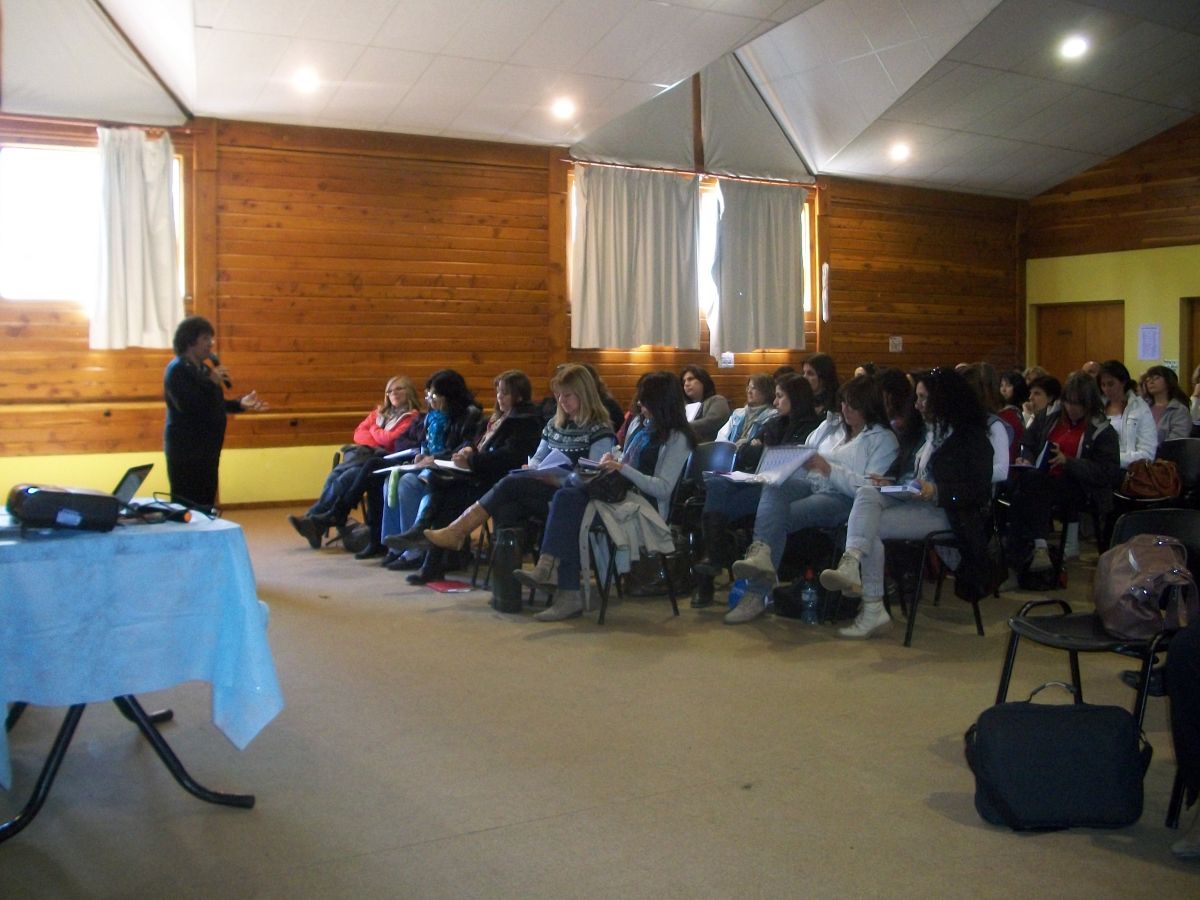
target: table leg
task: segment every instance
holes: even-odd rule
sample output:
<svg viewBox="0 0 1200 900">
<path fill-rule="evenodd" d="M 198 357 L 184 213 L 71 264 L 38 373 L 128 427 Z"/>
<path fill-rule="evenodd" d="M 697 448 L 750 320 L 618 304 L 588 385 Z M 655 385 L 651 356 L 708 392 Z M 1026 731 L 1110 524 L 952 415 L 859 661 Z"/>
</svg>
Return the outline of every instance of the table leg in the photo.
<svg viewBox="0 0 1200 900">
<path fill-rule="evenodd" d="M 124 715 L 136 724 L 177 782 L 192 795 L 207 802 L 244 808 L 253 808 L 255 801 L 255 796 L 215 792 L 201 785 L 192 778 L 161 734 L 155 727 L 151 718 L 140 705 L 133 695 L 124 695 L 113 698 L 113 702 Z"/>
<path fill-rule="evenodd" d="M 36 816 L 48 794 L 64 755 L 71 741 L 86 704 L 71 705 L 68 711 L 41 772 L 29 801 L 18 815 L 0 825 L 0 842 L 6 841 L 24 828 Z M 26 704 L 14 704 L 14 710 L 9 712 L 10 727 Z"/>
</svg>

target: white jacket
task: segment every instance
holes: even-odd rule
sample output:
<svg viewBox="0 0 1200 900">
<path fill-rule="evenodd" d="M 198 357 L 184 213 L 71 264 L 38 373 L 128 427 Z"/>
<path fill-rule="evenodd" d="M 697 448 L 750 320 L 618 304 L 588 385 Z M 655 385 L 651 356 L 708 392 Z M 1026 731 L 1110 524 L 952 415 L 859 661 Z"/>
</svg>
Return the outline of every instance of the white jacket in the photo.
<svg viewBox="0 0 1200 900">
<path fill-rule="evenodd" d="M 1157 455 L 1158 441 L 1157 427 L 1150 408 L 1144 400 L 1131 391 L 1126 394 L 1126 406 L 1123 419 L 1119 427 L 1116 417 L 1108 417 L 1118 435 L 1121 468 L 1127 468 L 1133 461 L 1140 460 L 1153 461 Z"/>
</svg>

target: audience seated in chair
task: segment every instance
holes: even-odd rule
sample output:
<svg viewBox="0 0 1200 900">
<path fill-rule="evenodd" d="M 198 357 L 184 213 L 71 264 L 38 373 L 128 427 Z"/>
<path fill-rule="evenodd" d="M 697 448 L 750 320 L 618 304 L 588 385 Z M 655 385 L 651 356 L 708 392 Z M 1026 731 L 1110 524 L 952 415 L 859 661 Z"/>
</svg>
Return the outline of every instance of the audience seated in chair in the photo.
<svg viewBox="0 0 1200 900">
<path fill-rule="evenodd" d="M 756 438 L 767 421 L 776 415 L 776 410 L 772 402 L 774 395 L 775 383 L 770 375 L 763 373 L 750 376 L 746 389 L 746 406 L 735 410 L 717 433 L 715 440 L 732 442 L 741 447 Z"/>
<path fill-rule="evenodd" d="M 508 370 L 497 376 L 494 383 L 496 401 L 493 413 L 479 439 L 455 451 L 450 461 L 462 471 L 435 470 L 430 472 L 425 483 L 426 493 L 417 521 L 407 532 L 386 538 L 386 546 L 400 553 L 406 550 L 423 551 L 425 555 L 421 570 L 409 579 L 426 581 L 443 579 L 447 566 L 447 551 L 432 545 L 424 537 L 425 529 L 439 529 L 449 524 L 513 469 L 522 467 L 536 451 L 544 425 L 539 409 L 531 402 L 532 389 L 528 377 L 520 370 Z"/>
<path fill-rule="evenodd" d="M 320 496 L 302 517 L 288 516 L 289 521 L 314 549 L 319 548 L 325 532 L 332 526 L 343 532 L 349 515 L 367 491 L 370 474 L 387 463 L 381 457 L 390 452 L 407 449 L 418 445 L 421 419 L 419 400 L 411 381 L 407 377 L 396 375 L 387 381 L 383 402 L 368 414 L 356 428 L 353 437 L 354 443 L 343 448 L 338 463 L 327 476 Z M 371 545 L 361 553 L 363 559 L 378 554 L 378 520 L 371 531 Z M 369 500 L 371 511 L 377 511 L 378 507 Z"/>
<path fill-rule="evenodd" d="M 392 471 L 383 487 L 384 505 L 381 539 L 385 545 L 389 536 L 406 532 L 419 520 L 434 476 L 435 460 L 448 460 L 454 452 L 473 442 L 479 429 L 481 414 L 474 397 L 461 374 L 450 368 L 433 373 L 426 382 L 426 399 L 429 410 L 426 416 L 420 451 L 411 464 L 417 469 L 409 471 Z M 411 570 L 420 568 L 423 556 L 419 553 L 393 552 L 384 559 L 383 566 L 393 570 Z M 410 580 L 414 583 L 423 583 L 419 574 Z"/>
<path fill-rule="evenodd" d="M 883 602 L 884 576 L 884 539 L 917 539 L 936 531 L 953 530 L 961 545 L 964 565 L 959 565 L 960 578 L 986 571 L 987 526 L 994 452 L 989 440 L 985 411 L 964 378 L 953 370 L 937 369 L 918 376 L 915 389 L 916 404 L 928 426 L 927 437 L 913 459 L 913 468 L 898 479 L 875 478 L 858 489 L 847 524 L 846 551 L 837 568 L 824 570 L 819 577 L 824 588 L 853 596 L 862 595 L 862 607 L 854 622 L 837 633 L 845 638 L 868 638 L 887 632 L 892 622 Z M 883 493 L 879 487 L 889 483 L 910 487 L 910 491 Z M 958 560 L 947 559 L 952 568 Z M 1001 454 L 1007 460 L 1007 446 Z"/>
<path fill-rule="evenodd" d="M 885 473 L 897 455 L 897 438 L 888 425 L 881 389 L 874 378 L 862 374 L 841 387 L 841 420 L 837 428 L 828 428 L 828 422 L 810 436 L 809 443 L 818 449 L 792 476 L 777 484 L 765 484 L 757 507 L 753 541 L 746 556 L 731 567 L 734 577 L 749 580 L 741 601 L 725 617 L 726 624 L 743 624 L 765 612 L 765 597 L 777 581 L 777 574 L 789 532 L 815 527 L 836 527 L 846 522 L 858 488 L 869 482 L 868 475 Z"/>
<path fill-rule="evenodd" d="M 727 399 L 716 392 L 715 384 L 705 369 L 699 366 L 691 365 L 684 368 L 679 376 L 683 392 L 690 410 L 689 421 L 696 440 L 701 442 L 715 440 L 718 432 L 730 417 L 731 410 Z"/>
<path fill-rule="evenodd" d="M 512 574 L 528 586 L 555 592 L 553 605 L 534 616 L 540 621 L 556 621 L 579 615 L 583 609 L 580 578 L 584 558 L 582 553 L 592 516 L 586 515 L 588 508 L 603 513 L 598 507 L 619 508 L 619 515 L 603 517 L 605 522 L 624 529 L 621 541 L 636 551 L 648 535 L 655 535 L 656 546 L 650 547 L 664 553 L 674 549 L 667 523 L 669 504 L 696 440 L 686 418 L 684 399 L 679 380 L 669 372 L 658 372 L 642 380 L 638 400 L 642 425 L 628 437 L 620 457 L 607 452 L 600 460 L 600 472 L 616 472 L 629 481 L 632 488 L 623 500 L 610 505 L 590 500 L 584 485 L 565 485 L 552 496 L 539 559 L 531 573 L 517 570 Z"/>
<path fill-rule="evenodd" d="M 1142 379 L 1145 400 L 1150 406 L 1156 425 L 1159 444 L 1167 440 L 1186 438 L 1191 436 L 1190 399 L 1180 386 L 1177 375 L 1174 370 L 1164 366 L 1152 366 L 1147 370 Z"/>
<path fill-rule="evenodd" d="M 594 381 L 586 368 L 577 364 L 568 364 L 559 368 L 550 384 L 557 401 L 556 415 L 544 428 L 540 442 L 529 464 L 533 469 L 554 450 L 562 451 L 573 463 L 584 457 L 597 462 L 612 449 L 614 436 L 611 419 L 598 394 Z M 477 501 L 446 527 L 426 530 L 423 535 L 434 546 L 446 550 L 459 550 L 473 532 L 491 516 L 495 530 L 525 526 L 530 518 L 545 518 L 551 500 L 566 475 L 559 470 L 535 474 L 509 474 L 502 478 Z"/>
<path fill-rule="evenodd" d="M 1021 453 L 1006 485 L 1011 505 L 1007 523 L 1006 550 L 1009 566 L 1017 571 L 1043 572 L 1055 568 L 1046 545 L 1055 513 L 1075 519 L 1079 511 L 1089 506 L 1101 520 L 1111 507 L 1111 492 L 1120 474 L 1119 440 L 1103 411 L 1103 406 L 1096 380 L 1078 371 L 1069 377 L 1059 402 L 1038 413 L 1023 437 Z"/>
</svg>

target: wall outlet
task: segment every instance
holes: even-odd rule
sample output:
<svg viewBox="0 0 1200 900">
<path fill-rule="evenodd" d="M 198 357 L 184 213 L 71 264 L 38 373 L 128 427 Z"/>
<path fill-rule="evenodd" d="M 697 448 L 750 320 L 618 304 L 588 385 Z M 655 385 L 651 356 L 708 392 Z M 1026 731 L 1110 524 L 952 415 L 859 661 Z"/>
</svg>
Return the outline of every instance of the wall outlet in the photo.
<svg viewBox="0 0 1200 900">
<path fill-rule="evenodd" d="M 735 357 L 733 352 L 722 352 L 718 361 L 718 368 L 732 368 L 735 364 Z"/>
<path fill-rule="evenodd" d="M 902 336 L 889 336 L 889 346 L 888 348 L 890 353 L 898 353 L 903 351 L 903 340 Z"/>
</svg>

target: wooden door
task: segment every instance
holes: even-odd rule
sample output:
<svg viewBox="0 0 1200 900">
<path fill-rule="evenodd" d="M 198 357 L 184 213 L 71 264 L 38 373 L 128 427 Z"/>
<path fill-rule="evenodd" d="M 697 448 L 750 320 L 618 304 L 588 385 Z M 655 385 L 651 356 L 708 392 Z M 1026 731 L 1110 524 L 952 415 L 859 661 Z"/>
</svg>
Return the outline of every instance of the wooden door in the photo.
<svg viewBox="0 0 1200 900">
<path fill-rule="evenodd" d="M 1124 360 L 1124 305 L 1122 300 L 1091 303 L 1051 304 L 1037 306 L 1037 355 L 1035 361 L 1061 381 L 1088 360 L 1103 361 L 1109 359 Z"/>
<path fill-rule="evenodd" d="M 1191 376 L 1195 368 L 1200 365 L 1200 298 L 1188 297 L 1182 299 L 1181 308 L 1182 319 L 1181 326 L 1182 341 L 1179 379 L 1186 392 L 1191 393 Z"/>
</svg>

